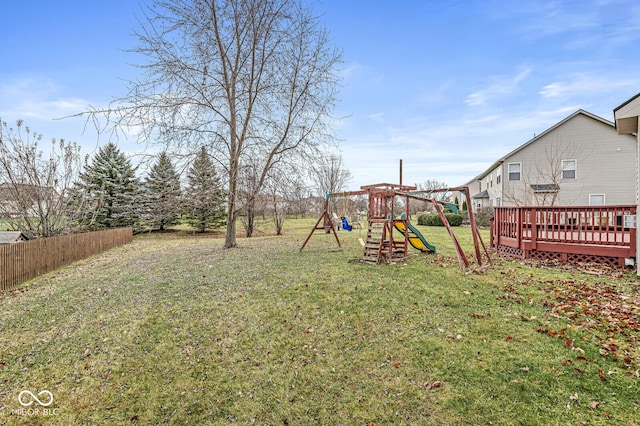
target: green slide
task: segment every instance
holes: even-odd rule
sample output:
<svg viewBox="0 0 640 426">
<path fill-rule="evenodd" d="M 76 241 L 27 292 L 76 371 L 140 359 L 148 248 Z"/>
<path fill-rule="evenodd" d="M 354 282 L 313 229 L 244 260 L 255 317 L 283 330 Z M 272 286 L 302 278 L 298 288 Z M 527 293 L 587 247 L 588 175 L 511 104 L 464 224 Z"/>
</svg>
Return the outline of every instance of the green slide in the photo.
<svg viewBox="0 0 640 426">
<path fill-rule="evenodd" d="M 428 243 L 424 237 L 419 231 L 418 229 L 413 226 L 409 220 L 407 220 L 409 230 L 408 239 L 409 242 L 414 248 L 426 253 L 429 252 L 436 253 L 436 247 Z M 404 221 L 400 220 L 395 220 L 394 223 L 396 229 L 400 232 L 404 234 L 405 230 Z"/>
</svg>

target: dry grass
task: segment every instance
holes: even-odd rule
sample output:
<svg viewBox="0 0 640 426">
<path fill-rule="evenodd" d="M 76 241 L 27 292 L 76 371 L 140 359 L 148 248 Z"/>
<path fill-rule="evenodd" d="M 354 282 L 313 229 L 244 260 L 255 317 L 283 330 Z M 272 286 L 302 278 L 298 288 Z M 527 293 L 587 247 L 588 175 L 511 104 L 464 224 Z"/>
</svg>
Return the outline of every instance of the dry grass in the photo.
<svg viewBox="0 0 640 426">
<path fill-rule="evenodd" d="M 536 269 L 517 262 L 500 261 L 482 273 L 462 275 L 443 229 L 425 228 L 425 237 L 438 246 L 438 257 L 415 255 L 406 264 L 374 266 L 347 262 L 361 255 L 357 231 L 342 234 L 343 249 L 337 249 L 331 235 L 316 233 L 305 251 L 297 252 L 313 221 L 288 221 L 287 236 L 241 240 L 237 250 L 222 250 L 222 239 L 205 236 L 192 237 L 181 233 L 138 236 L 133 243 L 32 281 L 18 291 L 0 296 L 0 420 L 14 424 L 251 424 L 581 424 L 638 424 L 640 391 L 634 365 L 599 354 L 600 345 L 570 317 L 562 316 L 548 304 L 550 285 L 579 280 L 596 285 L 621 285 L 630 293 L 636 287 L 635 276 L 626 274 L 616 280 L 565 270 Z M 50 390 L 55 396 L 53 415 L 20 415 L 17 394 L 22 390 Z M 563 338 L 539 330 L 565 330 Z"/>
</svg>

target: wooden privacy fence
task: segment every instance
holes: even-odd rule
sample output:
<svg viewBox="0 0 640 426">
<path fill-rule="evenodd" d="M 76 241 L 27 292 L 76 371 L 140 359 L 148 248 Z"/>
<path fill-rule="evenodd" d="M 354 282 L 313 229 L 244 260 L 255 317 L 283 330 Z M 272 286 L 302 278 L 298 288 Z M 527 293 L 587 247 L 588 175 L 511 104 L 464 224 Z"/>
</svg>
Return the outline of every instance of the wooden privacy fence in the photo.
<svg viewBox="0 0 640 426">
<path fill-rule="evenodd" d="M 500 252 L 523 258 L 554 259 L 571 262 L 592 261 L 617 266 L 625 266 L 625 259 L 636 257 L 636 205 L 619 205 L 617 206 L 576 206 L 496 207 L 494 217 L 491 221 L 491 246 Z"/>
<path fill-rule="evenodd" d="M 132 241 L 132 227 L 111 229 L 46 238 L 11 244 L 0 245 L 0 290 L 7 290 L 23 282 L 45 273 L 82 259 L 91 256 Z"/>
</svg>

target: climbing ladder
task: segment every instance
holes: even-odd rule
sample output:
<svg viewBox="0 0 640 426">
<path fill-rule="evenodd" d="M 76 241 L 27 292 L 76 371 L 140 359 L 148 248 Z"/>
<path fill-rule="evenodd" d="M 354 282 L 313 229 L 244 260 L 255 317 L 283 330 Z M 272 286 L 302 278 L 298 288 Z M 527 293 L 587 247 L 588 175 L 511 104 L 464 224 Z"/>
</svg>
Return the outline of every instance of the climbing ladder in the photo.
<svg viewBox="0 0 640 426">
<path fill-rule="evenodd" d="M 390 220 L 383 220 L 370 222 L 368 228 L 367 237 L 364 248 L 363 261 L 369 263 L 376 264 L 384 262 L 387 263 L 392 263 L 404 261 L 406 257 L 406 247 L 404 239 L 398 240 L 393 239 L 391 234 L 392 232 L 393 222 Z"/>
<path fill-rule="evenodd" d="M 369 222 L 368 227 L 367 236 L 364 247 L 363 261 L 369 263 L 377 264 L 380 263 L 381 252 L 384 248 L 384 238 L 386 233 L 385 230 L 384 223 L 378 222 Z"/>
</svg>

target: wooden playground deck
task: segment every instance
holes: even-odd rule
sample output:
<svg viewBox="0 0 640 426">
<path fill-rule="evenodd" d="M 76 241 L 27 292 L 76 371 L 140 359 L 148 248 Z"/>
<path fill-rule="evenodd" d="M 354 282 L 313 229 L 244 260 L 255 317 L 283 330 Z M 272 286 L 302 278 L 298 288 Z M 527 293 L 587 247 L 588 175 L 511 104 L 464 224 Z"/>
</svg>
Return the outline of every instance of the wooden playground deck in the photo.
<svg viewBox="0 0 640 426">
<path fill-rule="evenodd" d="M 499 252 L 522 258 L 555 259 L 570 262 L 592 261 L 617 266 L 625 266 L 625 259 L 636 257 L 636 230 L 635 225 L 636 205 L 620 205 L 618 206 L 602 206 L 496 207 L 494 217 L 491 222 L 491 236 L 490 245 Z"/>
</svg>

